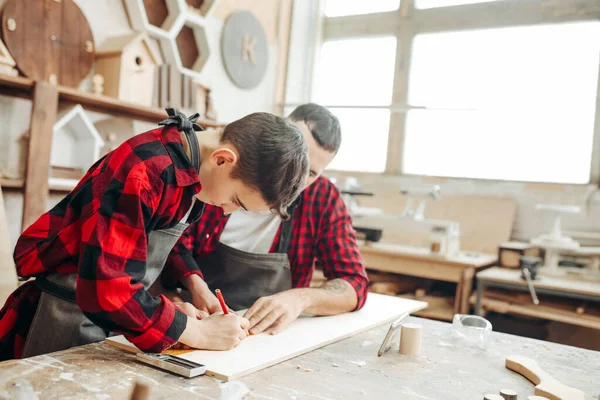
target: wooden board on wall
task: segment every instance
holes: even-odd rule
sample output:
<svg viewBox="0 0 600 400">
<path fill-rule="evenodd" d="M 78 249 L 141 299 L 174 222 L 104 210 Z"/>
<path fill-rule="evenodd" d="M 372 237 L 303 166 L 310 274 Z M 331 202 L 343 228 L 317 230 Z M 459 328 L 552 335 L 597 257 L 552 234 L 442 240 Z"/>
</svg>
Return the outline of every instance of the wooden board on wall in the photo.
<svg viewBox="0 0 600 400">
<path fill-rule="evenodd" d="M 23 217 L 22 227 L 25 229 L 47 210 L 47 202 L 49 194 L 48 173 L 50 166 L 51 143 L 53 134 L 53 128 L 56 118 L 58 103 L 58 90 L 55 86 L 42 82 L 37 82 L 34 87 L 33 104 L 30 127 L 28 157 L 26 171 Z"/>
<path fill-rule="evenodd" d="M 203 364 L 207 367 L 207 375 L 227 381 L 236 379 L 308 352 L 392 321 L 404 313 L 411 313 L 426 308 L 428 303 L 370 293 L 364 308 L 357 312 L 325 317 L 301 317 L 277 335 L 261 334 L 248 337 L 237 347 L 229 351 L 211 351 L 199 350 L 180 355 L 180 357 Z M 128 351 L 139 352 L 137 348 L 129 343 L 123 336 L 107 338 L 107 343 Z"/>
<path fill-rule="evenodd" d="M 500 244 L 510 239 L 513 225 L 516 215 L 517 203 L 516 199 L 482 196 L 465 196 L 443 195 L 439 201 L 428 200 L 425 210 L 425 217 L 431 219 L 452 220 L 460 223 L 461 237 L 461 250 L 478 251 L 488 253 L 496 253 Z M 372 197 L 360 197 L 360 205 L 366 207 L 377 207 L 383 209 L 386 215 L 401 215 L 406 205 L 407 198 L 392 190 L 377 190 L 376 195 Z M 395 229 L 393 218 L 388 218 L 383 233 L 381 241 L 419 246 L 424 245 L 428 240 L 427 235 L 403 231 L 401 224 Z"/>
</svg>

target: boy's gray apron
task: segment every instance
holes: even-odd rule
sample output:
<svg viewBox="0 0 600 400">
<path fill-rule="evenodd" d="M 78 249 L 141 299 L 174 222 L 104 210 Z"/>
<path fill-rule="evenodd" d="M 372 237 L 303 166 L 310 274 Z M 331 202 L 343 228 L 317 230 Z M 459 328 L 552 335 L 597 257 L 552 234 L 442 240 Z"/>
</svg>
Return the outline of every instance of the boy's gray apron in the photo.
<svg viewBox="0 0 600 400">
<path fill-rule="evenodd" d="M 196 259 L 206 282 L 211 290 L 220 289 L 228 306 L 234 310 L 241 310 L 249 307 L 259 298 L 291 289 L 292 285 L 289 259 L 286 252 L 291 239 L 292 231 L 292 216 L 289 220 L 282 221 L 279 244 L 276 253 L 260 254 L 245 252 L 231 247 L 219 242 L 215 251 L 206 257 Z M 290 210 L 290 216 L 294 213 L 295 205 Z M 189 294 L 184 291 L 183 295 L 185 300 Z"/>
<path fill-rule="evenodd" d="M 44 277 L 38 277 L 35 282 L 41 290 L 41 297 L 25 343 L 22 358 L 31 357 L 103 340 L 108 336 L 109 332 L 94 324 L 84 315 L 75 301 L 76 274 L 55 274 Z M 145 275 L 141 281 L 146 291 L 154 283 L 162 271 L 170 251 L 188 226 L 187 220 L 193 208 L 194 202 L 182 220 L 172 228 L 152 231 L 148 235 L 148 244 L 146 270 Z M 199 172 L 200 161 L 199 156 L 199 148 L 195 132 L 197 125 L 193 125 L 192 130 L 183 120 L 193 124 L 195 120 L 193 115 L 189 120 L 180 114 L 167 109 L 171 119 L 161 122 L 162 125 L 177 125 L 186 135 L 191 150 L 194 169 Z"/>
</svg>

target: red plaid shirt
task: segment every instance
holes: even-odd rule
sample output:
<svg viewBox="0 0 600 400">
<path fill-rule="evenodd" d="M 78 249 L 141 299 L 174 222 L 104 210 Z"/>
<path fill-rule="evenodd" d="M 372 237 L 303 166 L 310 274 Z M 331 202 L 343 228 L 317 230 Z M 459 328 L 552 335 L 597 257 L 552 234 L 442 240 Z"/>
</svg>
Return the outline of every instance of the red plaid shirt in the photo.
<svg viewBox="0 0 600 400">
<path fill-rule="evenodd" d="M 303 191 L 293 216 L 292 238 L 287 253 L 290 261 L 293 287 L 308 287 L 312 278 L 315 260 L 322 266 L 324 274 L 329 280 L 338 278 L 348 281 L 356 291 L 358 300 L 357 309 L 361 308 L 366 301 L 368 280 L 356 241 L 351 218 L 337 188 L 327 178 L 321 177 Z M 229 217 L 224 216 L 221 208 L 206 205 L 204 214 L 197 223 L 192 224 L 185 232 L 169 256 L 167 263 L 169 268 L 163 278 L 165 285 L 170 286 L 176 284 L 180 276 L 195 273 L 201 276 L 201 268 L 197 265 L 195 258 L 204 256 L 213 252 Z M 271 253 L 277 249 L 280 236 L 279 231 L 271 248 Z"/>
<path fill-rule="evenodd" d="M 157 298 L 150 295 L 140 282 L 146 271 L 148 235 L 151 231 L 173 227 L 182 219 L 191 206 L 193 197 L 201 188 L 199 177 L 184 151 L 179 132 L 176 127 L 160 128 L 133 137 L 95 164 L 70 194 L 23 232 L 16 245 L 14 256 L 18 274 L 24 278 L 55 272 L 66 274 L 77 273 L 76 302 L 88 318 L 106 330 L 122 333 L 142 350 L 159 352 L 175 344 L 186 327 L 187 317 L 174 304 L 163 296 Z M 14 293 L 0 313 L 0 359 L 19 357 L 33 315 L 22 315 L 21 311 L 34 311 L 39 296 L 33 283 L 28 283 Z"/>
</svg>

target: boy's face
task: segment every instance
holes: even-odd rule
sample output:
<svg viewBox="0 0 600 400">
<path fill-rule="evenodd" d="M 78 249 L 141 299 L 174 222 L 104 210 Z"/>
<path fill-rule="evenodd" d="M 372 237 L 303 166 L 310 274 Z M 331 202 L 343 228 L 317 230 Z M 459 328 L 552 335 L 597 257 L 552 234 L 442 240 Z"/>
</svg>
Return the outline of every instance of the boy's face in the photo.
<svg viewBox="0 0 600 400">
<path fill-rule="evenodd" d="M 203 189 L 195 196 L 202 201 L 223 208 L 225 214 L 229 214 L 241 208 L 250 211 L 260 211 L 269 209 L 268 205 L 257 191 L 251 189 L 242 183 L 239 179 L 235 179 L 231 177 L 231 173 L 236 165 L 238 157 L 236 151 L 226 145 L 222 145 L 225 146 L 216 150 L 210 155 L 208 160 L 202 162 L 200 173 L 200 181 Z"/>
<path fill-rule="evenodd" d="M 314 183 L 319 176 L 321 176 L 325 169 L 331 162 L 336 154 L 324 149 L 318 144 L 307 125 L 304 121 L 295 121 L 295 123 L 303 135 L 308 147 L 310 167 L 310 173 L 305 187 L 307 187 Z"/>
</svg>

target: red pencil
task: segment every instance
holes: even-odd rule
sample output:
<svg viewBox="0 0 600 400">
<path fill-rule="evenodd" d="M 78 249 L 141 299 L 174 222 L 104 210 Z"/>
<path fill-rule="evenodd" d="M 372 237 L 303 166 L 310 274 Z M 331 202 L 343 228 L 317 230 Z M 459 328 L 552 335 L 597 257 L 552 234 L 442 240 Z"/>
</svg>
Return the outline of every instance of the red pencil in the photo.
<svg viewBox="0 0 600 400">
<path fill-rule="evenodd" d="M 229 314 L 228 309 L 228 308 L 225 303 L 221 292 L 220 289 L 216 289 L 215 292 L 224 313 L 225 314 Z"/>
</svg>

